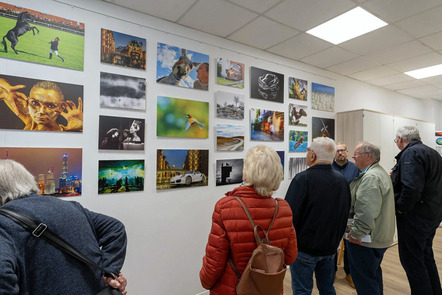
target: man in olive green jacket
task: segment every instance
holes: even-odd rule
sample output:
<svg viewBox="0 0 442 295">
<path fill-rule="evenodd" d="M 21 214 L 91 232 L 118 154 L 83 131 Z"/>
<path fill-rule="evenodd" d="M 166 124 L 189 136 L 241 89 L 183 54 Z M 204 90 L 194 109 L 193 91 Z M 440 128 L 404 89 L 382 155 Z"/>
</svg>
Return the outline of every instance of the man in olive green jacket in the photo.
<svg viewBox="0 0 442 295">
<path fill-rule="evenodd" d="M 362 172 L 356 179 L 351 182 L 350 187 L 352 199 L 352 206 L 354 213 L 353 219 L 350 225 L 350 231 L 348 235 L 348 258 L 353 279 L 358 295 L 372 295 L 383 294 L 383 285 L 381 264 L 384 254 L 388 247 L 392 244 L 395 231 L 395 215 L 394 194 L 391 179 L 384 169 L 379 165 L 380 155 L 380 151 L 378 147 L 370 143 L 362 143 L 356 146 L 353 156 L 356 165 Z"/>
</svg>

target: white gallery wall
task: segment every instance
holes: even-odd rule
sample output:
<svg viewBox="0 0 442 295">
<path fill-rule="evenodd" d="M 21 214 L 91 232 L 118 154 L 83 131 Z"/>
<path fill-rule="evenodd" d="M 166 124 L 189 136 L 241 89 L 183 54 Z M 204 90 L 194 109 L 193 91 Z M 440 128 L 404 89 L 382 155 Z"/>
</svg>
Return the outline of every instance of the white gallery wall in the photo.
<svg viewBox="0 0 442 295">
<path fill-rule="evenodd" d="M 285 174 L 283 183 L 275 195 L 283 198 L 290 181 L 288 173 L 288 158 L 303 157 L 306 153 L 288 153 L 288 130 L 296 130 L 285 121 L 285 142 L 262 142 L 250 141 L 250 108 L 258 108 L 288 112 L 288 104 L 299 102 L 288 98 L 288 76 L 309 81 L 308 116 L 310 124 L 312 117 L 336 118 L 336 112 L 360 109 L 366 109 L 436 123 L 436 129 L 441 130 L 442 103 L 437 101 L 416 99 L 385 90 L 239 44 L 99 1 L 85 0 L 54 1 L 50 0 L 2 0 L 8 3 L 85 23 L 85 47 L 84 72 L 0 58 L 0 74 L 84 85 L 84 133 L 41 132 L 10 130 L 0 130 L 0 147 L 28 147 L 83 148 L 82 196 L 68 199 L 79 202 L 91 210 L 111 215 L 119 219 L 125 224 L 128 235 L 128 252 L 123 272 L 128 279 L 128 294 L 198 294 L 204 291 L 199 282 L 199 272 L 211 223 L 211 215 L 215 202 L 236 185 L 215 186 L 215 164 L 217 159 L 228 159 L 243 158 L 246 152 L 216 152 L 216 138 L 215 127 L 217 123 L 241 125 L 245 128 L 245 151 L 255 145 L 265 143 L 280 151 L 285 151 Z M 158 42 L 196 51 L 210 56 L 210 70 L 209 91 L 203 91 L 156 84 L 156 50 Z M 165 96 L 209 102 L 209 139 L 168 138 L 156 136 L 156 96 Z M 204 187 L 184 188 L 156 191 L 156 149 L 209 149 L 209 185 Z M 100 71 L 147 79 L 147 106 L 145 111 L 99 108 Z M 145 151 L 112 151 L 98 150 L 98 129 L 99 115 L 145 118 Z M 107 29 L 147 39 L 147 71 L 126 68 L 100 63 L 100 48 L 101 28 Z M 145 176 L 144 191 L 136 192 L 98 195 L 98 160 L 145 159 Z M 285 103 L 274 103 L 250 98 L 250 84 L 249 75 L 251 66 L 285 74 Z M 245 118 L 241 121 L 216 119 L 214 97 L 217 90 L 245 95 Z M 216 85 L 216 59 L 220 57 L 246 64 L 245 88 L 240 89 Z M 311 110 L 311 82 L 335 87 L 335 113 Z M 305 130 L 311 132 L 311 124 Z"/>
</svg>

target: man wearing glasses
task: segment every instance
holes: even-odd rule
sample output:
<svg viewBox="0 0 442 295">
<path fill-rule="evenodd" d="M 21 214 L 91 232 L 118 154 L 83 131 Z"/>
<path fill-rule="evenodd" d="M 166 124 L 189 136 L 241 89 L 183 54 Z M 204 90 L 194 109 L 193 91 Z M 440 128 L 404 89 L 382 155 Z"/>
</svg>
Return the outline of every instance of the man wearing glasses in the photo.
<svg viewBox="0 0 442 295">
<path fill-rule="evenodd" d="M 395 214 L 393 186 L 390 178 L 386 171 L 379 165 L 380 157 L 380 151 L 378 147 L 371 143 L 364 142 L 356 146 L 353 158 L 356 166 L 362 171 L 358 177 L 350 183 L 351 199 L 351 204 L 354 209 L 354 215 L 353 220 L 350 225 L 350 231 L 348 234 L 348 257 L 352 278 L 356 288 L 358 295 L 379 295 L 383 294 L 383 284 L 381 263 L 386 250 L 392 244 L 395 231 Z"/>
<path fill-rule="evenodd" d="M 407 275 L 412 294 L 431 294 L 438 295 L 442 294 L 441 285 L 437 267 L 434 258 L 432 246 L 434 237 L 437 229 L 442 220 L 442 159 L 437 151 L 423 144 L 417 128 L 410 126 L 404 126 L 397 130 L 395 141 L 397 146 L 401 151 L 396 157 L 397 163 L 394 167 L 391 176 L 393 182 L 395 194 L 399 257 L 402 265 Z"/>
<path fill-rule="evenodd" d="M 336 151 L 336 144 L 331 138 L 317 137 L 313 141 L 306 154 L 306 162 L 309 168 L 294 177 L 286 194 L 285 200 L 289 203 L 293 213 L 293 224 L 297 233 L 298 249 L 298 256 L 295 262 L 290 265 L 293 294 L 311 294 L 313 286 L 313 273 L 315 273 L 317 286 L 320 294 L 336 294 L 333 285 L 335 273 L 335 266 L 334 259 L 338 245 L 344 233 L 350 208 L 350 193 L 348 183 L 342 175 L 331 167 Z"/>
<path fill-rule="evenodd" d="M 333 169 L 339 172 L 344 176 L 348 183 L 355 179 L 360 173 L 360 169 L 355 166 L 352 162 L 348 161 L 348 151 L 346 145 L 343 143 L 337 143 L 337 151 L 332 165 Z M 346 239 L 345 241 L 345 245 L 343 254 L 344 258 L 344 270 L 346 275 L 346 279 L 351 287 L 355 288 L 350 272 L 348 261 L 348 257 L 346 248 L 348 248 Z M 335 271 L 337 271 L 337 255 L 335 258 Z M 353 218 L 350 215 L 349 218 Z"/>
</svg>

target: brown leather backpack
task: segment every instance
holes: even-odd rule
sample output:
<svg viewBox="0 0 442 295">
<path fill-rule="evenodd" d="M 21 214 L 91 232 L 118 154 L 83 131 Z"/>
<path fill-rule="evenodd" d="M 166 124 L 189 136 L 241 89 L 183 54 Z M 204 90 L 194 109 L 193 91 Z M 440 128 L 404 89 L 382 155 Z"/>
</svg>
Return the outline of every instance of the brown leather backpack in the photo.
<svg viewBox="0 0 442 295">
<path fill-rule="evenodd" d="M 275 198 L 275 212 L 266 232 L 260 225 L 256 225 L 243 201 L 239 197 L 234 197 L 240 202 L 252 225 L 257 246 L 249 260 L 247 265 L 241 276 L 230 257 L 229 261 L 234 271 L 239 279 L 236 289 L 237 295 L 281 295 L 283 288 L 283 283 L 286 270 L 286 266 L 284 262 L 284 252 L 280 248 L 270 245 L 268 234 L 276 217 L 278 208 L 278 203 Z M 264 237 L 262 240 L 258 230 L 260 230 L 264 233 Z"/>
</svg>

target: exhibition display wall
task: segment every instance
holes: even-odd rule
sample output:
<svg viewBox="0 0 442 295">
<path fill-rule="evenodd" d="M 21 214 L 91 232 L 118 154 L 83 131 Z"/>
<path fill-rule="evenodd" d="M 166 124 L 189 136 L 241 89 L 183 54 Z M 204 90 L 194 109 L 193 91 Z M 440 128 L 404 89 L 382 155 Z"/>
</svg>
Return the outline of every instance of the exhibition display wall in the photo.
<svg viewBox="0 0 442 295">
<path fill-rule="evenodd" d="M 37 83 L 47 81 L 57 84 L 65 98 L 50 108 L 60 108 L 52 125 L 32 115 L 32 110 L 19 112 L 4 101 L 0 103 L 0 158 L 10 158 L 22 162 L 36 177 L 41 193 L 79 202 L 89 209 L 116 217 L 125 224 L 128 235 L 128 250 L 123 272 L 128 279 L 128 292 L 135 294 L 206 294 L 199 282 L 199 273 L 211 222 L 211 216 L 215 202 L 241 182 L 244 154 L 254 145 L 265 144 L 274 148 L 280 156 L 284 169 L 284 179 L 275 196 L 283 198 L 291 179 L 298 172 L 306 168 L 304 159 L 306 148 L 316 136 L 336 137 L 340 130 L 335 128 L 336 113 L 359 109 L 367 109 L 436 123 L 436 129 L 440 129 L 441 102 L 429 100 L 424 101 L 388 91 L 230 41 L 100 1 L 2 0 L 0 10 L 10 12 L 0 15 L 0 32 L 3 37 L 15 24 L 15 19 L 25 10 L 38 17 L 29 23 L 40 31 L 34 35 L 31 31 L 20 37 L 14 52 L 7 40 L 8 53 L 0 47 L 0 83 L 9 87 L 24 85 L 15 91 L 30 101 L 33 97 L 31 89 Z"/>
</svg>

